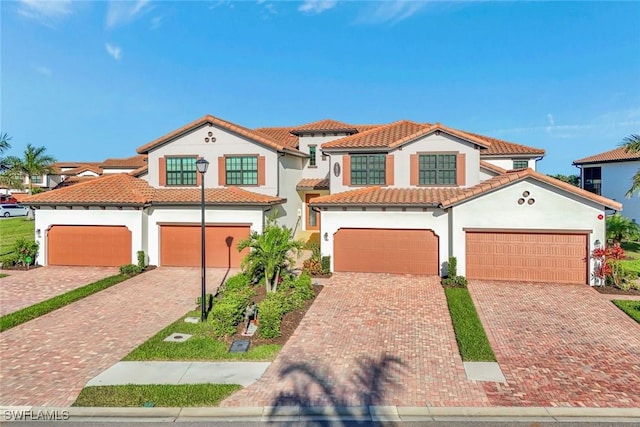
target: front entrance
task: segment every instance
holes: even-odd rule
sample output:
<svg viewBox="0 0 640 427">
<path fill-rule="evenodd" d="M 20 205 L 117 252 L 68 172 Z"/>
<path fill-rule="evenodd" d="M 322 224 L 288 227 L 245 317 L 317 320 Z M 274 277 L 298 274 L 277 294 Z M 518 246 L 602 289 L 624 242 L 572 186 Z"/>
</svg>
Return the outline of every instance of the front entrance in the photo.
<svg viewBox="0 0 640 427">
<path fill-rule="evenodd" d="M 309 205 L 310 200 L 320 196 L 319 194 L 306 194 L 305 200 L 306 208 L 306 230 L 310 230 L 317 231 L 320 229 L 320 214 L 311 208 Z"/>
</svg>

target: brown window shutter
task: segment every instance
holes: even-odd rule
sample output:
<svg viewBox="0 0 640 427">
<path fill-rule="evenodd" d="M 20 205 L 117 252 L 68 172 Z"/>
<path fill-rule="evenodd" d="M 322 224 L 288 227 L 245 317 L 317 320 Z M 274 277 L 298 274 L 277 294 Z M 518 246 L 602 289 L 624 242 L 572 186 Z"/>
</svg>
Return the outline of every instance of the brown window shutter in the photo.
<svg viewBox="0 0 640 427">
<path fill-rule="evenodd" d="M 394 184 L 394 156 L 390 154 L 386 156 L 386 173 L 385 182 L 387 186 L 393 186 Z"/>
<path fill-rule="evenodd" d="M 410 155 L 410 185 L 413 186 L 418 186 L 419 182 L 419 158 L 418 154 L 414 154 Z"/>
<path fill-rule="evenodd" d="M 342 164 L 343 168 L 343 185 L 348 186 L 352 185 L 351 184 L 351 173 L 350 160 L 350 156 L 348 155 L 343 155 L 343 160 Z"/>
<path fill-rule="evenodd" d="M 457 157 L 456 174 L 456 181 L 458 186 L 462 186 L 466 185 L 466 153 L 458 153 Z"/>
<path fill-rule="evenodd" d="M 166 186 L 166 158 L 164 157 L 160 157 L 159 160 L 159 186 Z"/>
<path fill-rule="evenodd" d="M 196 170 L 196 184 L 197 186 L 201 186 L 203 174 L 197 171 L 197 167 Z M 199 160 L 203 157 L 198 156 L 196 159 Z"/>
<path fill-rule="evenodd" d="M 225 157 L 222 156 L 218 158 L 218 182 L 219 186 L 225 186 L 226 184 L 226 168 Z"/>
<path fill-rule="evenodd" d="M 258 176 L 258 186 L 263 186 L 266 184 L 265 157 L 263 156 L 258 156 L 257 168 L 259 169 L 257 170 Z"/>
</svg>

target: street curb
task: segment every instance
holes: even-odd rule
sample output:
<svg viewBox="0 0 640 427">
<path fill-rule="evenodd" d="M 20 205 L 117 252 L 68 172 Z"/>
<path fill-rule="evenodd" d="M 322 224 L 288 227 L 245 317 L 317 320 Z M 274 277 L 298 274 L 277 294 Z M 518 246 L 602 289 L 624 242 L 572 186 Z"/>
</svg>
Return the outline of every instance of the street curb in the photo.
<svg viewBox="0 0 640 427">
<path fill-rule="evenodd" d="M 341 420 L 391 422 L 410 421 L 448 421 L 465 420 L 500 421 L 566 421 L 581 422 L 592 421 L 640 423 L 640 408 L 521 407 L 418 407 L 374 406 L 332 407 L 270 406 L 264 407 L 187 407 L 183 408 L 137 407 L 126 408 L 104 407 L 50 407 L 28 406 L 0 406 L 0 421 L 15 421 L 21 414 L 34 421 L 38 415 L 51 416 L 62 416 L 71 421 L 156 421 L 160 422 L 195 421 L 306 421 Z"/>
</svg>

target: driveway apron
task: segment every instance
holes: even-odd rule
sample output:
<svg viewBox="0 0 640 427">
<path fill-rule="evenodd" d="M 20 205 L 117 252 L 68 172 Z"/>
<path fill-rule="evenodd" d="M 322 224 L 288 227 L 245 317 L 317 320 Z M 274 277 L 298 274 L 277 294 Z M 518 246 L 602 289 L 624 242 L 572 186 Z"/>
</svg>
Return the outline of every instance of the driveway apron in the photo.
<svg viewBox="0 0 640 427">
<path fill-rule="evenodd" d="M 7 314 L 89 284 L 112 275 L 118 274 L 118 269 L 113 267 L 83 267 L 56 266 L 52 267 L 42 267 L 24 271 L 5 270 L 1 271 L 9 276 L 0 280 L 0 315 Z"/>
<path fill-rule="evenodd" d="M 0 334 L 0 405 L 27 405 L 68 406 L 74 402 L 79 392 L 89 380 L 120 360 L 141 343 L 195 307 L 196 297 L 200 295 L 200 271 L 196 268 L 159 268 L 140 275 L 65 307 L 16 327 Z M 215 292 L 227 270 L 208 269 L 207 274 L 208 292 Z"/>
<path fill-rule="evenodd" d="M 487 406 L 488 402 L 482 385 L 467 380 L 457 346 L 443 290 L 437 277 L 350 273 L 340 273 L 329 280 L 293 335 L 260 380 L 223 401 L 221 406 L 306 405 L 316 406 L 391 405 L 416 406 Z"/>
<path fill-rule="evenodd" d="M 581 285 L 472 281 L 469 287 L 480 316 L 508 384 L 487 383 L 484 387 L 493 406 L 572 406 L 603 407 L 640 407 L 640 325 L 591 288 Z"/>
</svg>

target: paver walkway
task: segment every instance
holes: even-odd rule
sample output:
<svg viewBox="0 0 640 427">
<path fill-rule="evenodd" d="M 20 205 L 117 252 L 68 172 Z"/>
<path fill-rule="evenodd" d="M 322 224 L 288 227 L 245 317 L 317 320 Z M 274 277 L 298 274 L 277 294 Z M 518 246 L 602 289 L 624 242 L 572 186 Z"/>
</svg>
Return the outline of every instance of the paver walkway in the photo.
<svg viewBox="0 0 640 427">
<path fill-rule="evenodd" d="M 35 268 L 27 271 L 1 270 L 9 276 L 0 279 L 0 315 L 4 315 L 64 293 L 118 273 L 118 268 L 112 267 L 79 267 L 56 266 Z"/>
<path fill-rule="evenodd" d="M 340 273 L 328 280 L 324 288 L 291 338 L 260 380 L 223 401 L 221 406 L 263 406 L 283 404 L 328 405 L 480 406 L 489 405 L 482 385 L 467 380 L 461 359 L 459 355 L 443 290 L 437 277 Z"/>
<path fill-rule="evenodd" d="M 640 407 L 640 326 L 596 291 L 584 285 L 575 285 L 473 281 L 468 286 L 508 384 L 504 385 L 492 383 L 484 385 L 493 406 L 577 406 L 600 407 Z"/>
<path fill-rule="evenodd" d="M 133 278 L 46 315 L 16 327 L 0 334 L 0 405 L 27 405 L 68 406 L 74 402 L 79 392 L 88 381 L 121 359 L 137 346 L 191 309 L 195 308 L 195 298 L 200 295 L 200 271 L 196 268 L 159 268 Z M 214 292 L 227 270 L 207 269 L 207 292 Z"/>
</svg>

